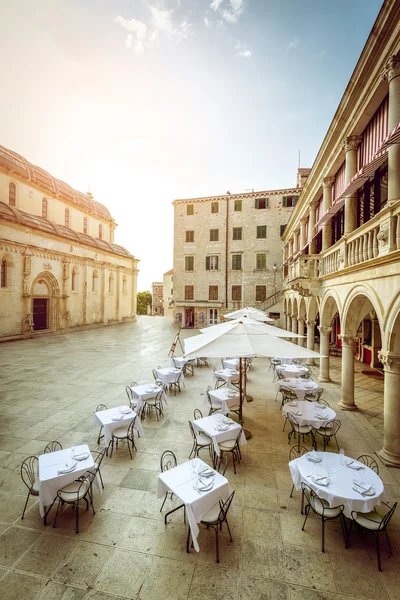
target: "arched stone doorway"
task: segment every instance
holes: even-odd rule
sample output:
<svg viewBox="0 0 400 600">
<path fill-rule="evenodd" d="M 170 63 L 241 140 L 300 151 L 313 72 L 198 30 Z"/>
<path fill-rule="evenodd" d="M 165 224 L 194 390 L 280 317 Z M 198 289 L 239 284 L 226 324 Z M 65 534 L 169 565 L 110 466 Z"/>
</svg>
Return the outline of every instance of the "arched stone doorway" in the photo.
<svg viewBox="0 0 400 600">
<path fill-rule="evenodd" d="M 324 356 L 320 360 L 320 373 L 319 380 L 322 382 L 330 382 L 329 363 L 330 342 L 332 329 L 332 322 L 337 315 L 340 315 L 339 302 L 334 293 L 330 290 L 322 299 L 320 311 L 320 324 L 319 328 L 320 334 L 320 353 Z"/>
<path fill-rule="evenodd" d="M 60 289 L 56 278 L 51 274 L 47 272 L 41 272 L 33 281 L 31 289 L 31 299 L 32 303 L 31 310 L 33 321 L 33 331 L 56 331 L 59 318 L 59 307 Z"/>
</svg>

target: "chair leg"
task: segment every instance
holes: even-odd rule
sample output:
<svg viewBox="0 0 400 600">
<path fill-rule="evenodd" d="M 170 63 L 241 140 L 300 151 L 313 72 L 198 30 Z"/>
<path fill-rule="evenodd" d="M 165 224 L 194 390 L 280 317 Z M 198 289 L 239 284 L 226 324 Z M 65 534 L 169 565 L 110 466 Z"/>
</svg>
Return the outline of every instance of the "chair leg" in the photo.
<svg viewBox="0 0 400 600">
<path fill-rule="evenodd" d="M 325 520 L 326 519 L 322 518 L 322 551 L 324 554 L 325 550 Z"/>
<path fill-rule="evenodd" d="M 381 565 L 380 546 L 379 537 L 379 533 L 377 533 L 376 536 L 376 545 L 378 564 L 378 569 L 381 573 L 382 570 Z"/>
<path fill-rule="evenodd" d="M 112 457 L 114 446 L 114 436 L 112 436 L 111 445 L 111 449 L 110 458 Z"/>
<path fill-rule="evenodd" d="M 30 495 L 30 491 L 29 489 L 25 505 L 23 511 L 21 518 L 21 521 L 24 517 L 24 516 L 26 509 L 29 499 Z"/>
<path fill-rule="evenodd" d="M 100 469 L 98 471 L 102 487 L 103 491 L 104 489 L 104 485 Z"/>
<path fill-rule="evenodd" d="M 345 522 L 343 512 L 342 514 L 341 512 L 340 517 L 342 528 L 343 533 L 345 541 L 345 547 L 348 548 L 348 536 L 346 524 Z"/>
<path fill-rule="evenodd" d="M 187 540 L 186 549 L 187 553 L 190 553 L 190 538 L 191 530 L 190 532 L 190 527 L 189 525 L 188 530 Z"/>
<path fill-rule="evenodd" d="M 233 542 L 233 540 L 230 529 L 229 524 L 227 518 L 225 518 L 225 521 L 227 525 L 228 531 L 230 538 L 231 542 Z M 222 527 L 222 522 L 221 525 Z"/>
<path fill-rule="evenodd" d="M 78 502 L 76 504 L 76 534 L 80 533 L 79 532 L 79 499 Z M 85 499 L 86 503 L 87 503 L 86 497 Z"/>
<path fill-rule="evenodd" d="M 386 537 L 389 549 L 390 555 L 392 555 L 392 550 L 391 546 L 387 532 L 386 527 L 384 530 Z"/>
<path fill-rule="evenodd" d="M 307 520 L 310 507 L 310 505 L 308 504 L 305 509 L 305 516 L 306 514 L 305 518 L 302 528 L 303 532 L 305 529 L 305 525 Z"/>
<path fill-rule="evenodd" d="M 290 495 L 290 499 L 291 498 L 293 497 L 294 485 L 293 483 Z"/>
<path fill-rule="evenodd" d="M 130 450 L 129 437 L 127 440 L 128 449 L 130 454 L 130 458 L 132 459 L 133 458 L 132 455 L 131 448 Z"/>
<path fill-rule="evenodd" d="M 167 493 L 166 492 L 164 499 L 164 500 L 161 506 L 160 511 L 161 513 L 162 511 L 162 510 L 166 501 L 167 497 Z"/>
<path fill-rule="evenodd" d="M 218 525 L 215 529 L 216 533 L 216 562 L 219 563 L 219 546 L 218 529 Z"/>
</svg>

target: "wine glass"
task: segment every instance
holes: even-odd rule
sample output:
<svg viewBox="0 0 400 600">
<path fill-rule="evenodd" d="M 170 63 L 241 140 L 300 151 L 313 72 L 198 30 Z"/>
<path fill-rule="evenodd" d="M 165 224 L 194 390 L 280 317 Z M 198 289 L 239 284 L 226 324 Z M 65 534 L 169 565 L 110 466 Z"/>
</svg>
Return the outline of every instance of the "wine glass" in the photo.
<svg viewBox="0 0 400 600">
<path fill-rule="evenodd" d="M 339 451 L 340 459 L 340 463 L 343 464 L 344 464 L 344 462 L 345 452 L 343 448 L 340 448 Z"/>
<path fill-rule="evenodd" d="M 197 460 L 198 459 L 194 458 L 189 461 L 189 466 L 193 477 L 194 476 L 197 474 Z"/>
</svg>

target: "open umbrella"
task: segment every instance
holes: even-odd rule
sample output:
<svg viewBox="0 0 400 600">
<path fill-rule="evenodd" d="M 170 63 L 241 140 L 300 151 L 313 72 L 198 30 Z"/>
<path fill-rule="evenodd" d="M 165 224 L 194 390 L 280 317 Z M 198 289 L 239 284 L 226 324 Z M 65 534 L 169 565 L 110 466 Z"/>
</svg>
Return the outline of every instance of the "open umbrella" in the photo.
<svg viewBox="0 0 400 600">
<path fill-rule="evenodd" d="M 262 327 L 264 332 L 267 333 L 273 337 L 292 338 L 303 338 L 307 337 L 296 333 L 277 327 L 266 324 L 261 321 L 250 318 L 251 317 L 244 316 L 244 317 L 229 321 L 225 321 L 216 325 L 209 326 L 205 328 L 198 330 L 202 333 L 207 333 L 212 331 L 221 332 L 228 330 L 233 322 L 245 322 L 253 325 L 257 327 Z"/>
<path fill-rule="evenodd" d="M 237 319 L 245 316 L 258 321 L 265 322 L 273 322 L 273 319 L 270 318 L 263 312 L 258 309 L 250 307 L 246 307 L 241 309 L 240 309 L 224 315 L 224 318 L 231 319 Z"/>
<path fill-rule="evenodd" d="M 271 335 L 265 331 L 266 325 L 254 324 L 243 318 L 223 324 L 224 328 L 213 327 L 207 328 L 204 333 L 185 339 L 185 355 L 197 357 L 219 358 L 223 356 L 229 356 L 239 358 L 239 380 L 240 402 L 239 421 L 243 423 L 242 414 L 244 380 L 246 357 L 259 356 L 286 358 L 322 358 L 320 354 L 316 352 Z"/>
</svg>

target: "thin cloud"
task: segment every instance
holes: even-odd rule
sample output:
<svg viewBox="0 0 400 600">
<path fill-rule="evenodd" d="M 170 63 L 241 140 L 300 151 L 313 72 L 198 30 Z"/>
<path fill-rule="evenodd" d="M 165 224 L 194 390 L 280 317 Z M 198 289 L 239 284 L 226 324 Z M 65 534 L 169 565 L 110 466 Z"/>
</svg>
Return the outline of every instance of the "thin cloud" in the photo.
<svg viewBox="0 0 400 600">
<path fill-rule="evenodd" d="M 289 43 L 287 47 L 288 50 L 296 49 L 298 46 L 300 42 L 300 40 L 296 37 L 289 42 Z"/>
<path fill-rule="evenodd" d="M 226 21 L 232 24 L 237 23 L 240 17 L 244 10 L 244 0 L 213 0 L 209 6 L 209 7 L 215 11 L 218 11 L 222 18 Z"/>
<path fill-rule="evenodd" d="M 207 28 L 210 28 L 211 26 L 211 21 L 206 17 L 204 17 L 204 23 Z"/>
<path fill-rule="evenodd" d="M 252 55 L 252 51 L 248 48 L 247 44 L 242 43 L 238 40 L 235 45 L 235 56 L 247 58 L 250 58 Z"/>
<path fill-rule="evenodd" d="M 127 20 L 121 16 L 117 16 L 113 21 L 119 24 L 125 29 L 129 32 L 126 38 L 125 43 L 126 47 L 134 49 L 135 53 L 140 54 L 144 49 L 144 42 L 146 38 L 147 34 L 148 28 L 146 24 L 138 20 L 134 19 Z"/>
<path fill-rule="evenodd" d="M 214 10 L 215 11 L 217 11 L 224 0 L 213 0 L 210 5 L 210 8 Z"/>
</svg>

